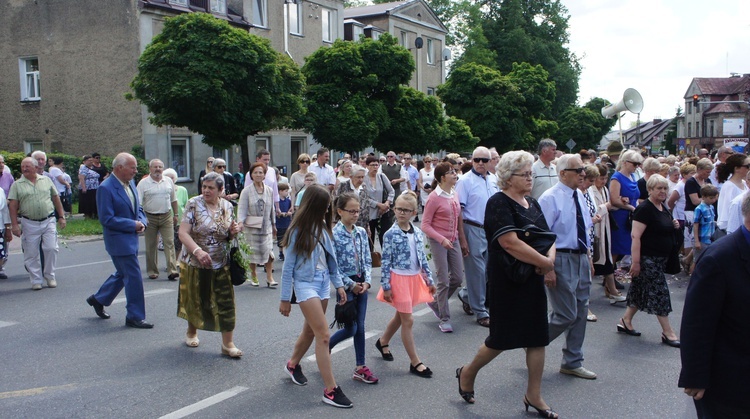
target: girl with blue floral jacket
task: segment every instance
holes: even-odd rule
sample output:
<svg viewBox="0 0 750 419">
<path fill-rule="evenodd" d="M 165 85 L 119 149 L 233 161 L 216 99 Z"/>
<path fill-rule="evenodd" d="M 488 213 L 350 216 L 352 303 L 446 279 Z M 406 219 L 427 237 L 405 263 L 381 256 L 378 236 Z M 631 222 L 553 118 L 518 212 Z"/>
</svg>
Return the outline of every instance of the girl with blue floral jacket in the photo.
<svg viewBox="0 0 750 419">
<path fill-rule="evenodd" d="M 393 356 L 388 348 L 388 344 L 393 335 L 401 328 L 402 341 L 410 360 L 410 372 L 421 377 L 430 378 L 433 372 L 421 362 L 417 354 L 412 331 L 413 323 L 412 308 L 420 304 L 434 301 L 435 286 L 424 250 L 424 236 L 420 229 L 414 226 L 410 220 L 417 212 L 417 198 L 414 192 L 406 191 L 396 199 L 394 207 L 397 222 L 384 235 L 383 241 L 381 275 L 381 288 L 376 299 L 392 305 L 397 312 L 388 324 L 381 338 L 375 344 L 384 360 L 393 361 Z"/>
</svg>

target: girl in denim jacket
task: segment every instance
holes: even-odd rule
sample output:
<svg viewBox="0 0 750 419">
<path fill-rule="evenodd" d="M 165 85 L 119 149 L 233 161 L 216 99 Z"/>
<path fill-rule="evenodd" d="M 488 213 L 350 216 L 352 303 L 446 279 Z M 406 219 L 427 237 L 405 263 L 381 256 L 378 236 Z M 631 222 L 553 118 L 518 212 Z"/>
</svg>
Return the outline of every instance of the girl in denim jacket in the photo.
<svg viewBox="0 0 750 419">
<path fill-rule="evenodd" d="M 351 300 L 355 301 L 357 312 L 356 321 L 337 331 L 331 338 L 328 348 L 332 349 L 343 340 L 353 336 L 356 361 L 356 367 L 353 373 L 353 379 L 369 384 L 377 383 L 378 379 L 365 364 L 365 320 L 369 290 L 371 286 L 371 271 L 372 263 L 368 241 L 368 236 L 364 228 L 355 225 L 361 212 L 359 198 L 354 193 L 342 193 L 336 201 L 336 210 L 340 220 L 333 229 L 333 237 L 338 265 L 338 275 L 347 290 L 347 301 Z"/>
<path fill-rule="evenodd" d="M 384 360 L 393 361 L 393 356 L 389 350 L 385 351 L 393 335 L 401 328 L 401 338 L 406 351 L 410 359 L 410 372 L 421 377 L 430 378 L 433 372 L 421 362 L 417 354 L 412 331 L 413 323 L 412 308 L 419 304 L 434 301 L 433 296 L 435 292 L 432 276 L 424 251 L 424 238 L 422 232 L 409 221 L 417 212 L 417 198 L 415 192 L 407 191 L 396 199 L 394 208 L 397 221 L 384 235 L 381 274 L 381 288 L 377 296 L 378 300 L 391 304 L 398 311 L 388 324 L 381 338 L 375 343 Z"/>
<path fill-rule="evenodd" d="M 336 288 L 340 303 L 344 303 L 346 299 L 344 285 L 338 274 L 338 267 L 331 234 L 332 213 L 330 209 L 330 195 L 326 189 L 318 185 L 311 185 L 306 191 L 300 207 L 291 223 L 283 240 L 283 246 L 288 249 L 283 266 L 281 299 L 279 310 L 281 314 L 288 317 L 291 310 L 291 300 L 293 291 L 305 319 L 302 331 L 295 344 L 292 356 L 285 368 L 295 384 L 304 385 L 308 382 L 301 370 L 299 363 L 315 339 L 316 360 L 325 386 L 322 401 L 335 407 L 348 408 L 353 405 L 337 385 L 333 376 L 328 345 L 329 334 L 325 313 L 330 293 L 330 281 Z"/>
</svg>

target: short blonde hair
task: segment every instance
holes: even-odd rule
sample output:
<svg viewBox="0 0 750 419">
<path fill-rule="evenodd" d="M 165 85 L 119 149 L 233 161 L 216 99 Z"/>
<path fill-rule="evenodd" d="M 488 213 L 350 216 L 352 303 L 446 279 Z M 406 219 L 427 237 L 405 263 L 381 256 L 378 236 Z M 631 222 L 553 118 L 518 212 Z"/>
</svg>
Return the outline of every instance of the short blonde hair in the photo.
<svg viewBox="0 0 750 419">
<path fill-rule="evenodd" d="M 632 162 L 641 163 L 643 162 L 643 158 L 640 153 L 636 150 L 626 150 L 620 157 L 617 163 L 617 168 L 618 172 L 622 167 L 625 162 Z"/>
<path fill-rule="evenodd" d="M 648 180 L 646 184 L 647 188 L 647 191 L 650 191 L 661 185 L 666 186 L 668 187 L 668 183 L 667 179 L 662 176 L 658 174 L 653 174 Z"/>
<path fill-rule="evenodd" d="M 417 210 L 417 194 L 410 190 L 408 190 L 403 193 L 397 196 L 395 200 L 394 205 L 400 201 L 404 201 L 410 204 L 414 209 L 415 210 Z"/>
<path fill-rule="evenodd" d="M 529 152 L 523 151 L 511 151 L 503 154 L 496 166 L 496 175 L 498 179 L 497 183 L 500 189 L 505 189 L 508 185 L 510 179 L 513 173 L 526 166 L 534 163 L 534 157 Z"/>
</svg>

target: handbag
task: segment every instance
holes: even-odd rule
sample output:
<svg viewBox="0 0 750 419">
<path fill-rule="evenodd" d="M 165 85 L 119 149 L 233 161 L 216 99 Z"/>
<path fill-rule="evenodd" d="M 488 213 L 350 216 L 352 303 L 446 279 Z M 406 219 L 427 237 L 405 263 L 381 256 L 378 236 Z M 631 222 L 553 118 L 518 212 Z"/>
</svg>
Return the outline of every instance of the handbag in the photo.
<svg viewBox="0 0 750 419">
<path fill-rule="evenodd" d="M 382 257 L 381 253 L 373 250 L 372 252 L 371 250 L 372 268 L 381 267 L 382 263 Z M 372 239 L 369 240 L 370 248 L 374 250 L 374 243 Z"/>
<path fill-rule="evenodd" d="M 343 304 L 336 304 L 334 320 L 332 322 L 328 327 L 332 329 L 337 323 L 339 329 L 353 325 L 357 318 L 357 307 L 354 298 L 354 294 L 348 291 L 346 294 L 347 301 Z"/>
<path fill-rule="evenodd" d="M 231 283 L 235 286 L 239 286 L 246 282 L 246 271 L 240 262 L 238 262 L 236 258 L 241 256 L 237 255 L 240 251 L 238 245 L 236 237 L 232 243 L 229 253 L 229 267 L 231 279 Z"/>
<path fill-rule="evenodd" d="M 262 227 L 263 220 L 263 216 L 256 216 L 248 215 L 245 219 L 243 223 L 244 227 L 249 228 L 258 228 L 258 229 Z"/>
</svg>

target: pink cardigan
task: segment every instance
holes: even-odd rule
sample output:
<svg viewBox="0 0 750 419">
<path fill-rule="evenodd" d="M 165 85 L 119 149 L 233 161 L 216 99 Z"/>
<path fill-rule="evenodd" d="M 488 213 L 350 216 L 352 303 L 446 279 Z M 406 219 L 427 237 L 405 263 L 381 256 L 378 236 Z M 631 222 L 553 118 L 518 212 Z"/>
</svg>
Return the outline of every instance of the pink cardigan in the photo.
<svg viewBox="0 0 750 419">
<path fill-rule="evenodd" d="M 458 224 L 460 221 L 460 205 L 457 194 L 454 193 L 452 198 L 448 198 L 437 194 L 437 189 L 431 192 L 424 209 L 422 224 L 421 226 L 424 233 L 430 238 L 441 244 L 445 237 L 452 243 L 458 239 Z"/>
</svg>

